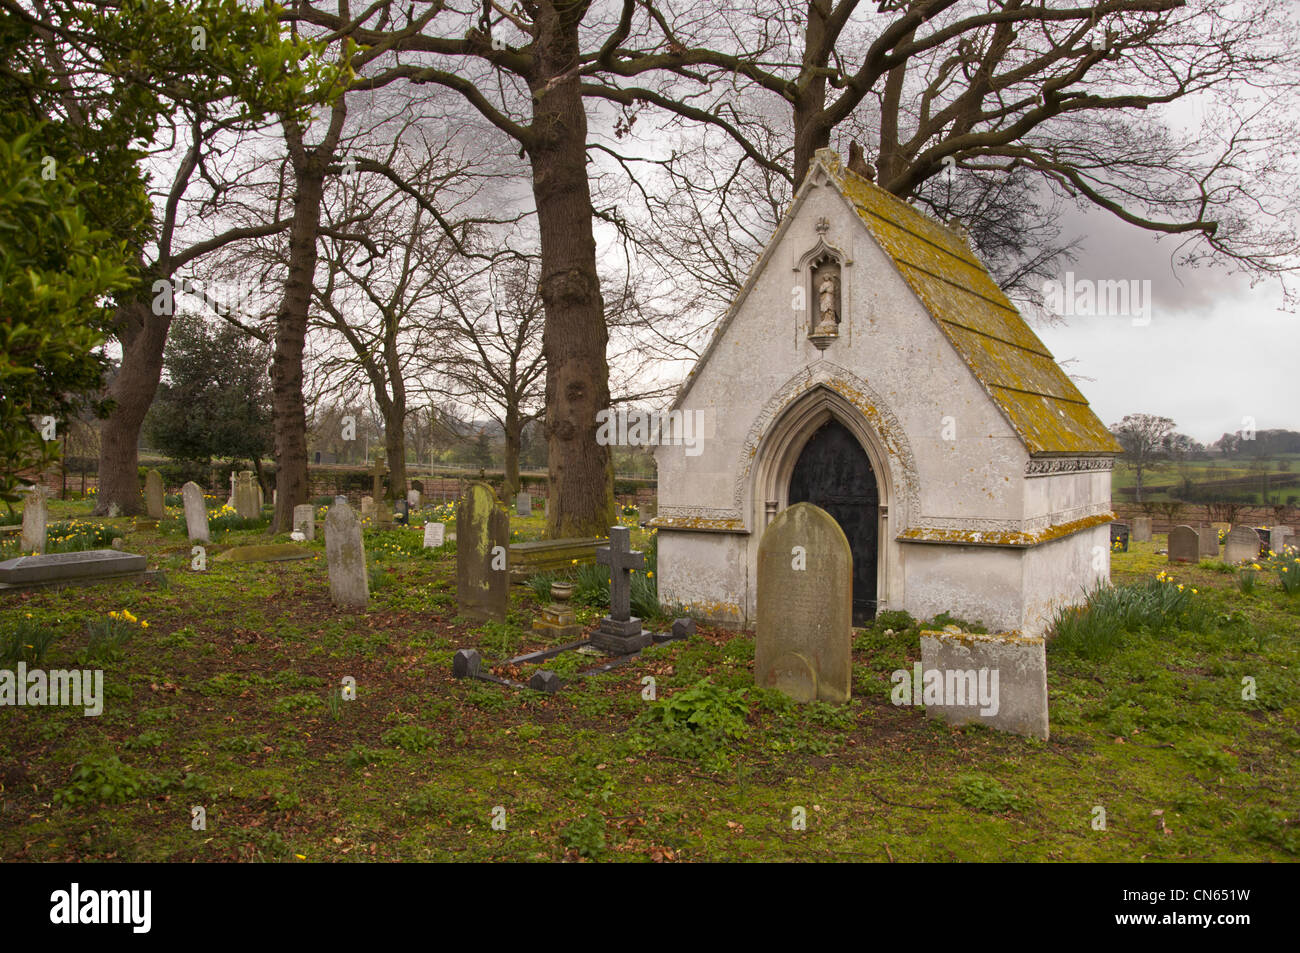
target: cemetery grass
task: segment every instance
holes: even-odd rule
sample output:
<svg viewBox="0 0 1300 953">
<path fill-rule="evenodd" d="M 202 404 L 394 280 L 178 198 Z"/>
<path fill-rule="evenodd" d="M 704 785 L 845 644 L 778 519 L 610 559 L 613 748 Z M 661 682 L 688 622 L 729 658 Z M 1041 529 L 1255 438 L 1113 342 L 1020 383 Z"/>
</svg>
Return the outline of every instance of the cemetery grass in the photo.
<svg viewBox="0 0 1300 953">
<path fill-rule="evenodd" d="M 1294 861 L 1300 854 L 1297 740 L 1300 736 L 1300 603 L 1265 580 L 1247 597 L 1224 572 L 1178 567 L 1178 581 L 1197 587 L 1213 623 L 1200 632 L 1136 633 L 1104 662 L 1049 656 L 1052 738 L 1045 743 L 971 727 L 955 730 L 890 701 L 889 673 L 919 660 L 918 625 L 890 616 L 856 633 L 854 698 L 850 706 L 795 706 L 752 686 L 753 638 L 703 625 L 695 640 L 653 648 L 642 660 L 549 696 L 450 678 L 453 650 L 477 646 L 489 660 L 543 646 L 525 631 L 536 609 L 530 589 L 515 586 L 506 624 L 474 625 L 456 618 L 453 554 L 421 550 L 419 529 L 366 534 L 367 551 L 379 582 L 366 612 L 339 611 L 330 604 L 321 536 L 309 561 L 259 564 L 212 563 L 206 573 L 190 572 L 188 542 L 159 530 L 132 533 L 126 546 L 167 571 L 168 584 L 0 594 L 0 626 L 55 634 L 41 666 L 104 668 L 106 701 L 99 718 L 55 708 L 0 708 L 0 857 L 6 860 L 217 861 L 629 860 L 1102 861 Z M 122 609 L 133 613 L 129 639 L 89 655 L 85 625 Z M 1145 580 L 1166 567 L 1150 543 L 1113 557 L 1116 582 Z M 232 531 L 211 548 L 269 541 L 265 531 Z M 1258 701 L 1240 700 L 1242 676 L 1258 680 Z M 580 658 L 572 653 L 546 665 L 568 676 Z M 356 679 L 356 700 L 340 700 L 340 679 Z M 191 829 L 194 805 L 206 811 L 206 830 Z M 644 699 L 646 675 L 654 677 L 657 702 Z M 1105 830 L 1093 829 L 1097 806 L 1105 809 Z M 599 611 L 585 607 L 579 621 L 594 623 Z M 535 665 L 508 673 L 525 681 Z"/>
</svg>

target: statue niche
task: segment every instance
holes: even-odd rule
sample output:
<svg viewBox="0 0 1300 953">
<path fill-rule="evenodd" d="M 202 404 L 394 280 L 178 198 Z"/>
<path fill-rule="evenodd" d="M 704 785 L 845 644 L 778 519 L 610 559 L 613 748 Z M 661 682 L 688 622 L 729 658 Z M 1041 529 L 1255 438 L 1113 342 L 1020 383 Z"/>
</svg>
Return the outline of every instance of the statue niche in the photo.
<svg viewBox="0 0 1300 953">
<path fill-rule="evenodd" d="M 809 322 L 809 337 L 819 349 L 825 349 L 839 334 L 839 326 L 842 320 L 841 271 L 839 262 L 829 253 L 811 262 L 812 288 L 814 292 L 813 307 Z"/>
</svg>

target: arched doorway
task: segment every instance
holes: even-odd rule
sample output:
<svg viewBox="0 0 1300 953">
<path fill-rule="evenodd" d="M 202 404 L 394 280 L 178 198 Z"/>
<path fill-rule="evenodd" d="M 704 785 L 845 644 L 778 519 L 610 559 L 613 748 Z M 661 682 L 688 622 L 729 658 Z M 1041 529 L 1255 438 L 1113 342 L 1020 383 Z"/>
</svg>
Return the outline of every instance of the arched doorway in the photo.
<svg viewBox="0 0 1300 953">
<path fill-rule="evenodd" d="M 865 624 L 875 617 L 877 602 L 877 574 L 879 491 L 870 460 L 858 440 L 838 419 L 832 417 L 820 426 L 803 447 L 792 471 L 788 489 L 788 505 L 807 501 L 827 511 L 838 523 L 847 537 L 853 556 L 853 621 L 855 625 Z"/>
</svg>

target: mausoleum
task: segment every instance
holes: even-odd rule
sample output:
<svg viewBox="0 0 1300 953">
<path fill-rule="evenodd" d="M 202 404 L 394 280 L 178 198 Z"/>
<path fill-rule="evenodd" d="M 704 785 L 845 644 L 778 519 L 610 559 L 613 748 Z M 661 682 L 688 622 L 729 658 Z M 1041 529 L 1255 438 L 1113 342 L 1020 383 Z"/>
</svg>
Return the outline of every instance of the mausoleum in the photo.
<svg viewBox="0 0 1300 953">
<path fill-rule="evenodd" d="M 1042 634 L 1056 606 L 1079 602 L 1086 591 L 1109 578 L 1110 479 L 1117 443 L 978 259 L 964 237 L 843 167 L 835 152 L 821 150 L 780 225 L 675 400 L 669 418 L 693 422 L 690 448 L 663 438 L 656 452 L 659 477 L 659 592 L 663 603 L 687 605 L 703 617 L 740 626 L 755 622 L 757 558 L 761 534 L 778 512 L 804 500 L 831 512 L 847 536 L 853 552 L 853 616 L 858 624 L 887 609 L 903 609 L 922 619 L 947 610 L 998 631 Z"/>
</svg>

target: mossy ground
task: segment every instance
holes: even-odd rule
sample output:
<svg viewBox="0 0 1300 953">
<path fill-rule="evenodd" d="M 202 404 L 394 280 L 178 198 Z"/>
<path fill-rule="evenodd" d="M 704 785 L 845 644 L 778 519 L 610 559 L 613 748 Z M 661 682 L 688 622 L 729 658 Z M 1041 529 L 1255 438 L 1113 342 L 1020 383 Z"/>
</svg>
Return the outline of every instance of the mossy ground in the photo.
<svg viewBox="0 0 1300 953">
<path fill-rule="evenodd" d="M 456 618 L 453 556 L 421 553 L 418 529 L 367 534 L 367 550 L 381 581 L 366 612 L 339 611 L 330 604 L 321 539 L 312 544 L 317 560 L 245 565 L 212 562 L 204 573 L 190 571 L 190 547 L 173 520 L 126 540 L 167 573 L 169 584 L 0 594 L 1 627 L 20 621 L 57 633 L 43 667 L 70 667 L 86 660 L 86 624 L 125 608 L 141 621 L 124 647 L 82 667 L 104 667 L 107 700 L 99 718 L 55 708 L 0 708 L 0 857 L 6 860 L 612 860 L 1294 860 L 1299 853 L 1300 603 L 1265 578 L 1250 597 L 1236 590 L 1232 576 L 1195 566 L 1174 571 L 1214 612 L 1207 631 L 1134 636 L 1105 663 L 1049 655 L 1052 738 L 1045 743 L 971 727 L 956 730 L 889 702 L 889 673 L 920 658 L 915 625 L 889 635 L 881 622 L 856 634 L 854 699 L 848 707 L 794 706 L 752 687 L 753 637 L 702 626 L 695 640 L 653 648 L 642 660 L 548 696 L 451 678 L 453 649 L 477 646 L 489 660 L 541 646 L 527 631 L 537 607 L 527 587 L 514 587 L 507 624 L 469 625 Z M 1167 567 L 1150 543 L 1112 561 L 1116 582 L 1144 579 Z M 659 696 L 701 716 L 695 729 L 648 718 L 647 675 Z M 227 532 L 211 548 L 269 541 L 264 530 Z M 1256 679 L 1258 700 L 1241 700 L 1242 677 Z M 204 806 L 207 830 L 192 830 L 191 807 Z M 341 679 L 356 679 L 356 700 L 340 700 Z M 56 518 L 84 512 L 84 506 L 54 503 Z M 1093 829 L 1096 807 L 1106 810 L 1106 830 Z M 538 517 L 515 525 L 530 536 Z M 572 654 L 548 668 L 575 667 Z"/>
</svg>

